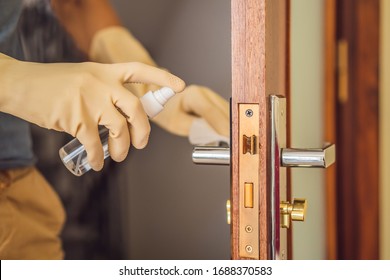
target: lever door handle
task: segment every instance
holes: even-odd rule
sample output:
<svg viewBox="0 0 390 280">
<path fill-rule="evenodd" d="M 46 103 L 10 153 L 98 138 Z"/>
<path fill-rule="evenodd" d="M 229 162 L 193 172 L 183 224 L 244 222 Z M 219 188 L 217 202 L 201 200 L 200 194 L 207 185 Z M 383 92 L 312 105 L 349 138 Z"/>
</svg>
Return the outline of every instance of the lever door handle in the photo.
<svg viewBox="0 0 390 280">
<path fill-rule="evenodd" d="M 197 146 L 193 148 L 192 159 L 195 164 L 216 165 L 230 165 L 230 148 L 228 147 L 210 146 Z"/>
<path fill-rule="evenodd" d="M 335 162 L 336 156 L 336 149 L 335 144 L 327 144 L 323 149 L 301 149 L 283 148 L 281 152 L 282 156 L 281 163 L 282 167 L 312 167 L 327 168 Z M 214 165 L 230 165 L 230 147 L 208 146 L 197 146 L 193 148 L 192 159 L 195 164 Z"/>
<path fill-rule="evenodd" d="M 282 160 L 281 165 L 284 167 L 314 167 L 327 168 L 335 162 L 336 156 L 336 149 L 335 144 L 327 144 L 324 148 L 320 149 L 300 149 L 282 148 Z"/>
</svg>

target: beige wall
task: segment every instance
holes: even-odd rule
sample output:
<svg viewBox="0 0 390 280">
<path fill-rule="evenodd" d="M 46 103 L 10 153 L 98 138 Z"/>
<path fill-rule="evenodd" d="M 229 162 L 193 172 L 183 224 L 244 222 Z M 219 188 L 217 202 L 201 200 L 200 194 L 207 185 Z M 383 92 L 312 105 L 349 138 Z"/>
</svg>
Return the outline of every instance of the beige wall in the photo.
<svg viewBox="0 0 390 280">
<path fill-rule="evenodd" d="M 293 147 L 300 148 L 310 148 L 321 147 L 323 143 L 323 94 L 324 90 L 323 79 L 323 44 L 324 40 L 323 15 L 323 0 L 293 0 L 291 4 L 291 99 L 291 142 Z M 325 216 L 324 175 L 323 170 L 315 169 L 292 169 L 292 193 L 295 198 L 306 198 L 308 202 L 307 217 L 305 223 L 295 222 L 293 234 L 293 259 L 326 259 L 325 242 Z"/>
<path fill-rule="evenodd" d="M 390 8 L 390 1 L 386 0 L 381 0 L 380 5 L 381 31 L 380 35 L 381 41 L 380 64 L 380 259 L 390 259 L 390 175 L 390 166 L 389 162 L 390 154 L 390 90 Z"/>
</svg>

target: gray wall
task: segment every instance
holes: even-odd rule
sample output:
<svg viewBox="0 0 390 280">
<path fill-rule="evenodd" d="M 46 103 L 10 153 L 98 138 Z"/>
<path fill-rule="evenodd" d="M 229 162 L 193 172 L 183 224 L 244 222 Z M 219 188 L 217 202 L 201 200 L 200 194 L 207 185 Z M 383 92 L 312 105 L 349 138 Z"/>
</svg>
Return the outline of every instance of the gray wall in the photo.
<svg viewBox="0 0 390 280">
<path fill-rule="evenodd" d="M 116 174 L 111 174 L 110 184 L 115 184 L 119 191 L 110 198 L 115 206 L 120 206 L 113 213 L 120 215 L 119 226 L 114 224 L 117 217 L 113 217 L 113 228 L 117 227 L 121 232 L 122 246 L 125 251 L 125 258 L 138 259 L 230 259 L 230 234 L 226 219 L 225 202 L 229 198 L 230 178 L 228 167 L 196 166 L 191 161 L 192 148 L 187 139 L 171 135 L 154 125 L 147 149 L 139 151 L 133 149 L 125 162 L 116 166 L 115 170 Z M 191 0 L 182 1 L 178 0 L 146 0 L 140 1 L 132 0 L 128 1 L 112 0 L 123 22 L 146 47 L 159 65 L 168 69 L 182 78 L 189 84 L 195 83 L 210 87 L 228 100 L 231 95 L 231 82 L 230 1 L 222 0 L 205 1 Z"/>
</svg>

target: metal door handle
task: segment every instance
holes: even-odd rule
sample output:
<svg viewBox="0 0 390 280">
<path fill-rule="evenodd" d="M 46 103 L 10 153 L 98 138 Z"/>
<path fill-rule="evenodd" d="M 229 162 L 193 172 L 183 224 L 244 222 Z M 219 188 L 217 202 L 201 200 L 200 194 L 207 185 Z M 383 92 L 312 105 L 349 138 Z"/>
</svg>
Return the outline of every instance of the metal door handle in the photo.
<svg viewBox="0 0 390 280">
<path fill-rule="evenodd" d="M 327 168 L 335 162 L 336 154 L 336 149 L 335 144 L 327 144 L 323 149 L 302 149 L 282 148 L 282 154 L 281 165 L 284 167 L 314 167 Z M 230 147 L 208 146 L 197 146 L 193 148 L 192 159 L 195 164 L 216 165 L 230 165 Z"/>
<path fill-rule="evenodd" d="M 193 148 L 192 159 L 195 164 L 218 165 L 230 165 L 230 148 L 228 147 L 210 146 L 197 146 Z"/>
<path fill-rule="evenodd" d="M 327 168 L 335 162 L 336 154 L 336 149 L 335 144 L 327 144 L 324 148 L 320 149 L 300 149 L 282 148 L 282 160 L 281 165 L 284 167 L 314 167 Z"/>
</svg>

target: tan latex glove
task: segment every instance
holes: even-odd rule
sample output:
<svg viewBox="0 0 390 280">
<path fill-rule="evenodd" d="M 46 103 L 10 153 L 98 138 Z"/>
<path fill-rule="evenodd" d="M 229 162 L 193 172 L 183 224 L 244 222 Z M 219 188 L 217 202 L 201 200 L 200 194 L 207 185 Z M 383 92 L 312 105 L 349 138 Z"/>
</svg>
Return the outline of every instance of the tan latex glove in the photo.
<svg viewBox="0 0 390 280">
<path fill-rule="evenodd" d="M 195 85 L 187 87 L 183 93 L 172 98 L 161 113 L 153 119 L 161 127 L 174 134 L 182 136 L 188 136 L 192 123 L 196 116 L 203 118 L 220 134 L 225 136 L 229 136 L 229 106 L 227 101 L 210 89 Z M 118 26 L 115 26 L 103 29 L 96 33 L 92 41 L 89 55 L 91 60 L 103 63 L 113 63 L 137 61 L 156 66 L 156 64 L 145 49 L 140 43 L 126 28 Z M 156 90 L 157 86 L 146 85 L 130 84 L 127 88 L 139 97 L 149 90 Z"/>
<path fill-rule="evenodd" d="M 109 151 L 112 158 L 117 161 L 121 161 L 126 157 L 131 142 L 135 148 L 142 148 L 146 146 L 150 130 L 148 119 L 138 98 L 126 89 L 122 84 L 127 83 L 151 83 L 169 87 L 178 92 L 182 91 L 186 85 L 181 79 L 163 70 L 140 63 L 126 63 L 109 65 L 94 63 L 66 63 L 44 64 L 18 61 L 0 53 L 0 111 L 16 116 L 45 128 L 66 132 L 77 138 L 86 148 L 89 163 L 94 170 L 100 170 L 103 165 L 103 151 L 98 132 L 98 125 L 106 126 L 110 130 L 109 143 Z M 128 117 L 128 121 L 116 108 L 118 108 Z"/>
<path fill-rule="evenodd" d="M 165 109 L 153 119 L 156 123 L 171 133 L 183 136 L 188 136 L 193 121 L 198 117 L 204 118 L 214 129 L 219 134 L 228 137 L 230 132 L 229 105 L 227 101 L 210 89 L 205 87 L 194 85 L 189 86 L 179 95 L 174 96 L 166 105 Z"/>
</svg>

